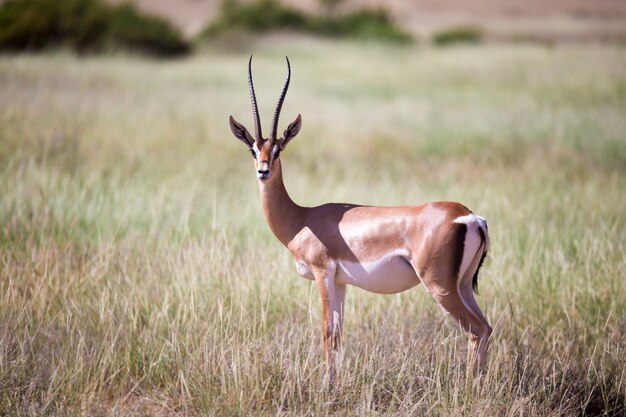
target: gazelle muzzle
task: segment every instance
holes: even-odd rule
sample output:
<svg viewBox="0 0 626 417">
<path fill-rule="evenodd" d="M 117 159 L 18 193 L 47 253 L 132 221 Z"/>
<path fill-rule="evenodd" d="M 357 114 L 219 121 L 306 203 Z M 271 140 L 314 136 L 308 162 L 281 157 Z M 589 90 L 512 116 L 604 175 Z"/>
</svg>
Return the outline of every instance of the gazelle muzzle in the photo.
<svg viewBox="0 0 626 417">
<path fill-rule="evenodd" d="M 271 178 L 270 165 L 268 161 L 261 161 L 258 163 L 257 170 L 257 178 L 260 179 L 267 179 Z"/>
</svg>

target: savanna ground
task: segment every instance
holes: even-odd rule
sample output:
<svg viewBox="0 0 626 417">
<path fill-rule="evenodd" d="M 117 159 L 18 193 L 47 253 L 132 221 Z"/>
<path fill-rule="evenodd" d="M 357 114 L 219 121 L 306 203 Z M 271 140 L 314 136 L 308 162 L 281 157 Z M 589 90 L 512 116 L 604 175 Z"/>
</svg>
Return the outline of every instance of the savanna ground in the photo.
<svg viewBox="0 0 626 417">
<path fill-rule="evenodd" d="M 229 114 L 252 127 L 246 80 L 247 55 L 210 50 L 189 60 L 162 63 L 125 57 L 78 58 L 64 54 L 0 57 L 0 415 L 479 415 L 500 416 L 623 415 L 626 401 L 626 71 L 626 49 L 618 46 L 497 46 L 438 49 L 308 41 L 260 42 L 254 47 L 256 84 L 266 130 L 285 74 L 284 54 L 289 54 L 293 68 L 292 84 L 283 111 L 281 127 L 302 112 L 304 128 L 283 155 L 287 186 L 295 201 L 307 205 L 343 201 L 382 205 L 409 204 L 445 199 L 462 201 L 489 220 L 492 248 L 480 276 L 478 301 L 494 326 L 488 370 L 477 384 L 467 376 L 467 337 L 420 287 L 398 295 L 378 296 L 350 287 L 347 298 L 343 361 L 337 386 L 329 393 L 319 388 L 323 376 L 319 300 L 315 285 L 297 276 L 290 256 L 269 231 L 262 216 L 251 157 L 228 129 Z"/>
</svg>

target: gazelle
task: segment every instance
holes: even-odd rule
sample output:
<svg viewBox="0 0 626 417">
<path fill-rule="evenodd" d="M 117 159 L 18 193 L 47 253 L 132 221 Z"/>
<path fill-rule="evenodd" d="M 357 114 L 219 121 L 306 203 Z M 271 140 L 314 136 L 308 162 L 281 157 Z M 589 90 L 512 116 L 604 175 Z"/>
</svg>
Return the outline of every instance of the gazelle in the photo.
<svg viewBox="0 0 626 417">
<path fill-rule="evenodd" d="M 265 219 L 273 233 L 295 258 L 296 271 L 301 277 L 316 281 L 322 301 L 323 334 L 325 357 L 331 380 L 336 370 L 342 329 L 344 300 L 347 285 L 353 285 L 371 292 L 382 294 L 398 293 L 422 283 L 443 309 L 454 317 L 469 334 L 471 352 L 481 368 L 485 363 L 487 345 L 492 329 L 476 303 L 473 293 L 477 288 L 478 272 L 490 246 L 486 220 L 474 214 L 462 204 L 454 202 L 435 202 L 417 206 L 380 207 L 338 203 L 330 203 L 315 207 L 302 207 L 293 202 L 285 188 L 280 154 L 299 131 L 302 123 L 300 114 L 287 128 L 280 139 L 276 135 L 281 110 L 290 82 L 291 68 L 287 57 L 287 77 L 274 113 L 269 138 L 263 137 L 252 77 L 252 55 L 248 64 L 248 81 L 254 119 L 255 133 L 254 139 L 245 127 L 230 117 L 230 127 L 234 135 L 248 147 L 253 157 Z"/>
</svg>

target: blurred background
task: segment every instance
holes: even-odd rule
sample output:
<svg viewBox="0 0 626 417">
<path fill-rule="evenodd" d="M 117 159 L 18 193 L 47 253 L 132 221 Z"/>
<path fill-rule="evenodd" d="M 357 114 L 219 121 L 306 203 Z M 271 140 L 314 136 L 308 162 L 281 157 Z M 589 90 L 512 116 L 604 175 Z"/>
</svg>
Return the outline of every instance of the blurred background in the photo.
<svg viewBox="0 0 626 417">
<path fill-rule="evenodd" d="M 152 0 L 121 1 L 117 0 L 62 0 L 54 2 L 43 0 L 2 0 L 0 43 L 2 49 L 37 49 L 51 45 L 68 44 L 81 51 L 101 50 L 107 47 L 123 47 L 163 54 L 180 54 L 188 52 L 192 43 L 202 43 L 219 34 L 241 29 L 258 33 L 285 30 L 318 36 L 430 41 L 439 44 L 455 41 L 526 42 L 530 41 L 548 44 L 568 42 L 623 42 L 626 38 L 626 5 L 620 0 L 593 2 L 582 0 L 562 0 L 550 1 L 483 0 L 475 1 L 453 0 L 435 1 L 427 0 L 386 2 L 370 0 L 185 0 L 178 1 Z"/>
<path fill-rule="evenodd" d="M 439 0 L 387 1 L 347 0 L 166 1 L 0 0 L 0 415 L 436 415 L 623 416 L 626 402 L 626 220 L 626 2 L 619 0 Z M 481 272 L 478 302 L 493 326 L 489 369 L 479 383 L 472 380 L 467 366 L 466 337 L 422 288 L 384 297 L 350 287 L 346 300 L 343 365 L 334 391 L 320 389 L 323 376 L 319 301 L 316 286 L 298 277 L 289 254 L 272 235 L 263 218 L 252 160 L 247 149 L 229 132 L 229 115 L 253 129 L 246 68 L 251 53 L 262 125 L 267 129 L 286 73 L 285 54 L 292 63 L 292 78 L 278 127 L 282 129 L 301 112 L 304 127 L 282 155 L 286 187 L 297 204 L 312 206 L 332 201 L 380 205 L 420 204 L 432 200 L 458 200 L 489 220 L 492 249 Z"/>
<path fill-rule="evenodd" d="M 339 13 L 367 8 L 384 8 L 399 25 L 415 35 L 427 38 L 436 32 L 458 25 L 468 25 L 480 27 L 489 39 L 500 40 L 514 40 L 531 39 L 549 42 L 560 41 L 624 40 L 626 35 L 626 5 L 621 0 L 605 0 L 597 2 L 581 0 L 560 0 L 552 1 L 530 0 L 526 1 L 510 0 L 442 0 L 401 0 L 387 1 L 365 0 L 284 0 L 282 4 L 310 13 L 322 13 L 330 8 Z M 135 2 L 141 9 L 167 18 L 189 36 L 196 35 L 220 14 L 221 0 L 186 0 L 173 2 L 165 0 L 139 0 Z M 239 1 L 243 4 L 252 2 Z"/>
</svg>

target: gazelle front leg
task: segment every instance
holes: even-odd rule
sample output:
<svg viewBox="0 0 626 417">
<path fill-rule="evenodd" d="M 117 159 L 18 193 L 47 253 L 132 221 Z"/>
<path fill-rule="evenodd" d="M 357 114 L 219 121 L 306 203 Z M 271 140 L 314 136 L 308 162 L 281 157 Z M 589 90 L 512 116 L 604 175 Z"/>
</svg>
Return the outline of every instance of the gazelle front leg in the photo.
<svg viewBox="0 0 626 417">
<path fill-rule="evenodd" d="M 343 311 L 345 296 L 346 286 L 342 284 L 335 284 L 334 282 L 336 267 L 332 265 L 324 269 L 320 269 L 314 272 L 315 279 L 319 289 L 322 305 L 322 332 L 324 344 L 325 361 L 329 378 L 330 385 L 334 384 L 336 372 L 339 366 L 341 337 L 343 322 Z"/>
</svg>

